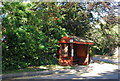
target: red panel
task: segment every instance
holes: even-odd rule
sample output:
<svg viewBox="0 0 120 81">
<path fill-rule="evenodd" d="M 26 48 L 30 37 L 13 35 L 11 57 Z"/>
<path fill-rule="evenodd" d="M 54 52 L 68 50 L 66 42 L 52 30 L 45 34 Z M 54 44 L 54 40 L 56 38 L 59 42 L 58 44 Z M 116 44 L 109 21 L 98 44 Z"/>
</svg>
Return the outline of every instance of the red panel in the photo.
<svg viewBox="0 0 120 81">
<path fill-rule="evenodd" d="M 86 57 L 86 51 L 85 53 L 86 48 L 85 50 L 85 45 L 75 45 L 77 46 L 76 51 L 78 57 Z"/>
</svg>

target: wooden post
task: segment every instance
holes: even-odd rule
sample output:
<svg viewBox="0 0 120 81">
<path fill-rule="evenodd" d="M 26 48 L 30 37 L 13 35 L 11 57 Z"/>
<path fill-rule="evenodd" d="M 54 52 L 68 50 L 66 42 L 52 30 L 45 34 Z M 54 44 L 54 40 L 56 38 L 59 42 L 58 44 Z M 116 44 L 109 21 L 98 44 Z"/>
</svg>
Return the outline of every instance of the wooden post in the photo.
<svg viewBox="0 0 120 81">
<path fill-rule="evenodd" d="M 59 59 L 62 55 L 62 44 L 60 44 L 59 55 Z"/>
<path fill-rule="evenodd" d="M 73 43 L 72 45 L 71 43 L 71 55 L 73 58 L 74 54 Z"/>
<path fill-rule="evenodd" d="M 85 62 L 83 63 L 88 64 L 89 64 L 89 46 L 87 44 L 86 53 L 87 54 L 86 57 Z"/>
</svg>

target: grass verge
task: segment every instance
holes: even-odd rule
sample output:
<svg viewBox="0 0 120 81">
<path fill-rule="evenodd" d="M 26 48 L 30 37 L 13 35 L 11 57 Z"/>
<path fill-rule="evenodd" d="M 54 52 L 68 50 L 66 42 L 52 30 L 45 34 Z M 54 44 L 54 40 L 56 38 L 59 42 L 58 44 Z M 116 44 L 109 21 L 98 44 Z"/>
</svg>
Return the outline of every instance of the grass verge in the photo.
<svg viewBox="0 0 120 81">
<path fill-rule="evenodd" d="M 10 70 L 4 71 L 3 70 L 2 74 L 11 74 L 16 73 L 29 72 L 34 72 L 39 71 L 50 70 L 54 70 L 67 69 L 74 69 L 74 66 L 67 66 L 53 65 L 44 65 L 42 66 L 33 66 L 21 69 Z"/>
<path fill-rule="evenodd" d="M 2 74 L 11 74 L 16 73 L 29 72 L 42 71 L 46 69 L 42 69 L 30 68 L 24 68 L 22 69 L 17 69 L 4 71 L 3 70 Z"/>
</svg>

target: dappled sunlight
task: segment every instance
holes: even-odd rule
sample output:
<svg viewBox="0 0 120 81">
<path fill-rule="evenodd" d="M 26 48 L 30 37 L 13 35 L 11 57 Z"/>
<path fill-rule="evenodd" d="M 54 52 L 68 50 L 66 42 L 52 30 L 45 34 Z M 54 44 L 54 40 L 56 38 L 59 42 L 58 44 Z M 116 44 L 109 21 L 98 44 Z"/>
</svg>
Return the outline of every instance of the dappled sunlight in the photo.
<svg viewBox="0 0 120 81">
<path fill-rule="evenodd" d="M 118 69 L 118 66 L 116 65 L 107 64 L 106 62 L 105 64 L 97 64 L 98 63 L 90 64 L 90 66 L 94 66 L 92 68 L 89 68 L 87 69 L 88 71 L 87 73 L 84 73 L 80 75 L 81 77 L 89 77 L 90 78 L 91 77 L 91 78 L 93 77 L 93 78 L 96 78 L 96 77 L 104 77 L 104 75 L 106 75 L 105 77 L 107 78 L 107 76 L 110 78 L 111 75 L 114 75 L 112 78 L 114 78 L 114 77 L 117 78 L 119 76 L 116 74 L 115 76 L 114 74 L 111 73 L 116 73 Z M 108 75 L 109 75 L 109 76 Z M 75 78 L 74 79 L 75 79 Z"/>
<path fill-rule="evenodd" d="M 44 65 L 40 66 L 32 66 L 27 68 L 39 69 L 52 70 L 67 69 L 71 69 L 73 67 L 71 66 L 66 66 L 54 65 Z"/>
<path fill-rule="evenodd" d="M 114 56 L 102 55 L 94 55 L 97 57 L 107 59 L 118 59 L 119 56 Z"/>
<path fill-rule="evenodd" d="M 80 65 L 74 66 L 74 69 L 67 69 L 51 70 L 46 70 L 42 72 L 41 73 L 43 74 L 40 74 L 40 72 L 37 72 L 37 75 L 27 76 L 15 78 L 13 79 L 108 79 L 106 78 L 111 79 L 117 79 L 118 77 L 118 66 L 116 65 L 104 63 L 105 64 L 101 63 L 102 64 L 98 63 L 92 63 L 87 66 L 82 66 Z M 63 67 L 61 66 L 53 65 L 53 66 L 48 65 L 48 66 L 45 67 Z M 26 75 L 26 74 L 27 73 L 23 74 Z"/>
</svg>

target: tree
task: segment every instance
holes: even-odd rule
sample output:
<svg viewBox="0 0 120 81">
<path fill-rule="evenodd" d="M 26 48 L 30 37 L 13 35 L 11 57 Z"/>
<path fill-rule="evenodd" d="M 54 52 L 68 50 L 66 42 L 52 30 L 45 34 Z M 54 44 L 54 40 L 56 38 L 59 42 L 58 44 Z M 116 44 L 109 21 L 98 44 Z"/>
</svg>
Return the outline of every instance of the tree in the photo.
<svg viewBox="0 0 120 81">
<path fill-rule="evenodd" d="M 77 36 L 81 37 L 85 37 L 85 34 L 90 31 L 88 30 L 91 28 L 90 23 L 92 21 L 91 18 L 93 18 L 92 14 L 87 11 L 86 6 L 86 4 L 84 3 L 79 3 L 71 2 L 69 3 L 62 3 L 65 4 L 61 6 L 61 9 L 62 15 L 64 19 L 63 20 L 62 27 L 66 29 L 69 33 L 74 35 Z"/>
<path fill-rule="evenodd" d="M 4 15 L 5 14 L 6 14 L 2 22 L 3 32 L 3 36 L 6 36 L 6 41 L 8 42 L 2 42 L 3 58 L 3 63 L 2 61 L 3 66 L 3 70 L 19 68 L 21 68 L 33 65 L 52 64 L 53 64 L 57 63 L 57 59 L 55 55 L 56 55 L 56 51 L 58 47 L 58 40 L 66 34 L 64 29 L 56 23 L 61 21 L 59 14 L 59 12 L 54 12 L 54 8 L 52 6 L 56 7 L 55 10 L 57 7 L 58 6 L 51 3 L 37 3 L 43 6 L 40 7 L 44 7 L 45 4 L 47 7 L 38 9 L 35 11 L 36 3 L 26 4 L 19 2 L 14 2 L 10 3 L 3 3 L 2 11 Z"/>
<path fill-rule="evenodd" d="M 120 36 L 117 29 L 118 29 L 118 23 L 119 25 L 118 21 L 119 19 L 118 15 L 115 14 L 118 12 L 115 12 L 118 7 L 118 3 L 116 2 L 111 2 L 113 3 L 107 2 L 96 2 L 92 3 L 88 3 L 89 8 L 91 11 L 95 16 L 93 19 L 94 20 L 91 25 L 92 25 L 91 31 L 86 35 L 86 36 L 92 40 L 95 40 L 93 41 L 97 44 L 96 45 L 94 49 L 96 53 L 104 54 L 109 55 L 113 55 L 113 52 L 118 45 L 119 47 L 119 41 L 118 39 Z M 116 31 L 112 30 L 115 29 L 116 29 Z"/>
</svg>

